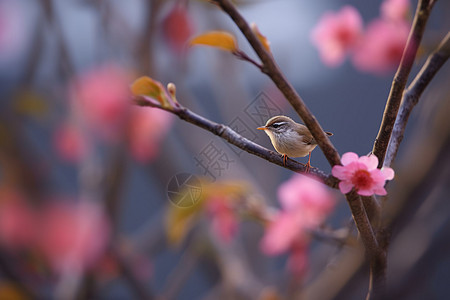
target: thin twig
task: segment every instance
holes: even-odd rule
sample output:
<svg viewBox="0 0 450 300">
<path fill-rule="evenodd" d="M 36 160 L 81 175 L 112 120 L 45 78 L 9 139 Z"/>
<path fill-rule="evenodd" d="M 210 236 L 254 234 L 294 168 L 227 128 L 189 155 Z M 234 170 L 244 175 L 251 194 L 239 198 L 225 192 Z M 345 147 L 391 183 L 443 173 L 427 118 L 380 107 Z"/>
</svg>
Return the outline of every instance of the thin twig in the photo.
<svg viewBox="0 0 450 300">
<path fill-rule="evenodd" d="M 115 258 L 120 270 L 121 274 L 131 287 L 133 291 L 138 299 L 143 299 L 148 300 L 155 299 L 148 285 L 141 280 L 135 273 L 132 267 L 132 263 L 128 257 L 125 250 L 124 252 L 120 246 L 120 242 L 116 240 L 112 244 L 111 251 Z"/>
<path fill-rule="evenodd" d="M 146 14 L 145 18 L 146 22 L 144 26 L 144 30 L 139 37 L 139 41 L 137 44 L 136 54 L 139 59 L 139 67 L 141 72 L 147 74 L 151 74 L 155 73 L 154 56 L 154 51 L 155 47 L 152 47 L 153 43 L 154 36 L 157 29 L 157 17 L 160 11 L 162 5 L 164 1 L 160 0 L 155 0 L 153 1 L 144 1 L 145 9 L 144 13 Z"/>
<path fill-rule="evenodd" d="M 394 127 L 386 154 L 384 165 L 387 166 L 391 166 L 397 154 L 399 146 L 403 139 L 405 129 L 410 115 L 413 109 L 419 101 L 419 99 L 426 88 L 435 75 L 445 63 L 448 59 L 450 55 L 450 33 L 449 31 L 436 50 L 430 55 L 418 74 L 405 92 L 404 96 Z"/>
<path fill-rule="evenodd" d="M 432 7 L 432 2 L 430 5 L 430 0 L 419 0 L 410 33 L 397 71 L 394 77 L 388 99 L 385 108 L 381 125 L 373 147 L 372 153 L 378 157 L 379 163 L 378 167 L 383 166 L 385 155 L 400 105 L 404 90 L 406 86 L 409 74 L 411 70 L 429 17 Z"/>
<path fill-rule="evenodd" d="M 116 149 L 110 164 L 108 164 L 108 168 L 105 175 L 105 182 L 104 201 L 105 209 L 107 213 L 111 223 L 113 233 L 115 236 L 118 232 L 119 223 L 120 219 L 120 206 L 121 194 L 123 186 L 124 179 L 127 167 L 125 152 L 123 147 L 119 147 Z"/>
<path fill-rule="evenodd" d="M 248 61 L 249 62 L 258 68 L 262 71 L 263 70 L 263 66 L 262 65 L 251 58 L 244 52 L 240 50 L 236 50 L 238 51 L 233 51 L 233 55 L 234 55 L 238 58 L 242 60 Z"/>
<path fill-rule="evenodd" d="M 276 63 L 271 55 L 267 52 L 246 21 L 229 0 L 217 0 L 213 1 L 223 9 L 226 12 L 239 28 L 263 63 L 262 72 L 269 76 L 278 88 L 283 94 L 301 118 L 312 134 L 331 166 L 340 164 L 340 158 L 338 153 L 333 145 L 324 132 L 322 128 L 312 113 L 307 107 L 304 102 L 286 78 Z"/>
<path fill-rule="evenodd" d="M 166 281 L 165 287 L 163 289 L 162 295 L 159 297 L 162 299 L 176 299 L 178 296 L 181 290 L 188 280 L 194 269 L 198 263 L 198 258 L 194 252 L 190 249 L 186 249 L 177 265 L 174 269 L 169 275 Z"/>
<path fill-rule="evenodd" d="M 306 166 L 294 160 L 290 159 L 287 160 L 286 165 L 283 164 L 283 156 L 265 148 L 251 141 L 234 131 L 228 126 L 214 122 L 202 116 L 196 114 L 185 107 L 178 104 L 173 109 L 165 109 L 150 99 L 140 96 L 133 99 L 137 105 L 144 106 L 149 106 L 163 109 L 176 115 L 181 119 L 213 133 L 239 148 L 251 154 L 255 155 L 275 164 L 298 173 L 306 173 Z M 320 180 L 329 187 L 336 188 L 338 187 L 338 179 L 316 168 L 311 168 L 309 173 Z"/>
</svg>

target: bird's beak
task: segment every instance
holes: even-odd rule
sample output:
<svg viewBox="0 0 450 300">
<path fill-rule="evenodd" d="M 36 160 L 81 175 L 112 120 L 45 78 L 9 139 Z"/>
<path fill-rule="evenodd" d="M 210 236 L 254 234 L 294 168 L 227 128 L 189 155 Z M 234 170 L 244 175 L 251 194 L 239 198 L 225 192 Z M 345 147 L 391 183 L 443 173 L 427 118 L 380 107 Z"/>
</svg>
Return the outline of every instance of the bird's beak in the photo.
<svg viewBox="0 0 450 300">
<path fill-rule="evenodd" d="M 263 127 L 259 127 L 256 129 L 261 130 L 267 130 L 268 128 L 264 126 Z"/>
</svg>

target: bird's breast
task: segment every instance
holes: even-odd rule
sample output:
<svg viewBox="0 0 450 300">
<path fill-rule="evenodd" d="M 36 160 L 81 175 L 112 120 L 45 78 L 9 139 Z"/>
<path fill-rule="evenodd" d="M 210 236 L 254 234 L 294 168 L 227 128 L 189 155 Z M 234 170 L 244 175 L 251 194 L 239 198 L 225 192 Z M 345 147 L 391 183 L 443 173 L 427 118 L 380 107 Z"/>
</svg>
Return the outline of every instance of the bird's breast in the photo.
<svg viewBox="0 0 450 300">
<path fill-rule="evenodd" d="M 290 157 L 303 157 L 309 154 L 318 144 L 308 144 L 304 143 L 302 139 L 298 137 L 284 136 L 278 136 L 275 143 L 275 137 L 271 138 L 272 143 L 277 152 L 284 154 Z"/>
</svg>

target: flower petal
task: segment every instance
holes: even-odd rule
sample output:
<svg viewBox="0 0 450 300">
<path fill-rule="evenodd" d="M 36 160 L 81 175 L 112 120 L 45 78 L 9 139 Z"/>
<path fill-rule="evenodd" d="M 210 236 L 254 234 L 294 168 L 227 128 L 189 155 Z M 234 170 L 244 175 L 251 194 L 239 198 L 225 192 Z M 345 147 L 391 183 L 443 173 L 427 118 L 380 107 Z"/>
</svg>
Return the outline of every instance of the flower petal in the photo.
<svg viewBox="0 0 450 300">
<path fill-rule="evenodd" d="M 264 236 L 261 241 L 260 246 L 261 250 L 267 255 L 277 255 L 287 251 L 294 241 L 297 236 L 303 229 L 300 227 L 298 225 L 294 214 L 286 213 L 284 212 L 277 216 L 277 218 L 269 224 Z"/>
<path fill-rule="evenodd" d="M 372 155 L 368 156 L 363 156 L 359 158 L 359 162 L 364 164 L 367 166 L 368 170 L 372 170 L 377 168 L 378 164 L 378 159 L 375 155 Z"/>
<path fill-rule="evenodd" d="M 339 188 L 341 192 L 341 193 L 345 194 L 351 191 L 353 187 L 353 184 L 351 182 L 347 181 L 341 181 L 339 184 Z"/>
<path fill-rule="evenodd" d="M 347 178 L 348 177 L 348 173 L 346 168 L 342 166 L 336 165 L 332 167 L 332 175 L 337 178 L 342 180 Z"/>
<path fill-rule="evenodd" d="M 341 159 L 342 164 L 345 166 L 353 162 L 358 160 L 358 155 L 356 153 L 350 152 L 348 152 L 344 154 Z"/>
<path fill-rule="evenodd" d="M 376 187 L 374 190 L 375 194 L 382 196 L 386 195 L 387 193 L 387 192 L 384 187 Z"/>
<path fill-rule="evenodd" d="M 384 176 L 386 180 L 391 180 L 393 179 L 395 174 L 393 169 L 388 167 L 383 167 L 381 170 L 381 171 Z"/>
<path fill-rule="evenodd" d="M 385 177 L 381 171 L 380 169 L 375 169 L 370 171 L 370 175 L 372 179 L 374 185 L 383 186 L 384 186 L 385 182 Z"/>
<path fill-rule="evenodd" d="M 366 196 L 370 196 L 374 194 L 374 191 L 371 189 L 367 189 L 367 188 L 365 189 L 361 189 L 357 190 L 357 192 L 359 195 Z"/>
</svg>

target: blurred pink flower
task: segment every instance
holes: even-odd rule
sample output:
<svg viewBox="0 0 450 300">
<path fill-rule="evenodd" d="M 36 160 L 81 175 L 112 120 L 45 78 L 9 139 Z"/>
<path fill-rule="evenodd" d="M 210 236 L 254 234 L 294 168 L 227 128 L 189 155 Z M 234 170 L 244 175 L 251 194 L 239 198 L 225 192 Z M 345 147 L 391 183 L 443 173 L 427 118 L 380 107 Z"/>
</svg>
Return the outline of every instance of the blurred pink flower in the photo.
<svg viewBox="0 0 450 300">
<path fill-rule="evenodd" d="M 41 226 L 41 235 L 39 241 L 39 248 L 50 263 L 53 268 L 58 272 L 64 272 L 68 270 L 83 270 L 90 267 L 95 263 L 106 248 L 110 235 L 110 229 L 106 218 L 100 206 L 92 202 L 83 201 L 75 204 L 71 203 L 53 203 L 44 209 L 40 226 Z"/>
<path fill-rule="evenodd" d="M 289 271 L 298 279 L 304 277 L 309 267 L 308 256 L 308 244 L 301 241 L 295 244 L 291 249 L 290 255 L 287 264 Z"/>
<path fill-rule="evenodd" d="M 283 209 L 288 212 L 294 212 L 299 214 L 306 226 L 314 228 L 321 224 L 326 216 L 333 210 L 334 206 L 333 196 L 327 188 L 322 183 L 303 175 L 295 174 L 291 179 L 281 185 L 278 190 L 278 197 Z"/>
<path fill-rule="evenodd" d="M 72 124 L 68 123 L 63 123 L 58 127 L 53 136 L 53 141 L 55 149 L 61 158 L 70 162 L 78 162 L 85 157 L 89 150 L 89 146 L 87 142 L 78 128 Z"/>
<path fill-rule="evenodd" d="M 18 56 L 17 54 L 21 52 L 25 47 L 25 43 L 28 33 L 26 30 L 25 22 L 26 16 L 24 13 L 25 9 L 20 3 L 20 1 L 12 0 L 2 0 L 0 3 L 0 63 L 10 61 Z"/>
<path fill-rule="evenodd" d="M 401 59 L 408 36 L 410 27 L 406 22 L 402 21 L 394 22 L 381 19 L 377 19 L 369 24 L 366 33 L 356 48 L 352 60 L 356 68 L 362 71 L 378 74 L 383 74 L 397 67 Z"/>
<path fill-rule="evenodd" d="M 115 65 L 104 65 L 97 67 L 79 75 L 78 77 L 74 79 L 70 87 L 70 97 L 74 106 L 81 115 L 85 119 L 92 130 L 108 141 L 113 141 L 118 139 L 123 133 L 124 124 L 127 119 L 131 96 L 129 89 L 129 84 L 131 80 L 127 72 L 121 68 Z"/>
<path fill-rule="evenodd" d="M 332 194 L 327 189 L 324 185 L 306 176 L 295 174 L 291 179 L 281 185 L 278 191 L 278 196 L 283 210 L 271 221 L 267 227 L 265 234 L 261 242 L 261 248 L 264 253 L 268 255 L 276 255 L 291 250 L 295 245 L 302 244 L 308 244 L 309 235 L 308 231 L 321 225 L 325 219 L 334 207 L 334 202 Z"/>
<path fill-rule="evenodd" d="M 232 204 L 228 198 L 224 197 L 216 197 L 208 199 L 207 204 L 206 210 L 211 220 L 212 224 L 212 230 L 222 241 L 226 242 L 230 242 L 235 235 L 238 227 L 238 223 Z"/>
<path fill-rule="evenodd" d="M 171 49 L 177 54 L 182 53 L 186 48 L 186 44 L 188 40 L 193 34 L 194 28 L 192 20 L 188 12 L 185 4 L 181 4 L 177 2 L 163 21 L 162 27 L 163 31 L 164 37 Z"/>
<path fill-rule="evenodd" d="M 297 218 L 296 214 L 291 213 L 283 211 L 276 215 L 274 219 L 269 223 L 267 227 L 263 238 L 260 245 L 263 252 L 267 255 L 277 255 L 285 252 L 289 250 L 291 246 L 296 239 L 305 239 L 306 237 L 302 220 Z"/>
<path fill-rule="evenodd" d="M 382 18 L 393 21 L 405 21 L 409 13 L 410 7 L 410 1 L 408 0 L 385 0 L 382 4 L 380 9 Z"/>
<path fill-rule="evenodd" d="M 354 7 L 346 5 L 339 12 L 328 12 L 323 15 L 314 29 L 311 34 L 312 43 L 318 48 L 321 59 L 326 65 L 332 67 L 340 65 L 344 61 L 345 57 L 353 48 L 361 37 L 363 24 L 362 19 L 358 11 Z"/>
<path fill-rule="evenodd" d="M 1 191 L 0 214 L 0 240 L 3 245 L 12 250 L 18 250 L 22 248 L 32 246 L 36 239 L 36 229 L 38 224 L 34 212 L 27 204 L 23 198 L 18 192 L 11 190 L 5 191 Z"/>
<path fill-rule="evenodd" d="M 160 143 L 171 127 L 173 119 L 173 115 L 165 111 L 159 109 L 143 107 L 133 107 L 131 111 L 131 115 L 129 123 L 129 145 L 131 154 L 137 161 L 145 162 L 153 159 L 159 154 Z"/>
<path fill-rule="evenodd" d="M 340 191 L 345 194 L 351 191 L 353 187 L 354 187 L 358 194 L 365 196 L 370 196 L 374 194 L 381 195 L 386 195 L 387 193 L 384 187 L 386 180 L 390 180 L 394 178 L 394 173 L 393 169 L 386 167 L 377 170 L 378 159 L 375 155 L 358 157 L 358 155 L 352 152 L 347 152 L 342 157 L 341 161 L 344 166 L 339 166 L 337 165 L 332 168 L 332 175 L 341 180 L 339 184 Z"/>
</svg>

